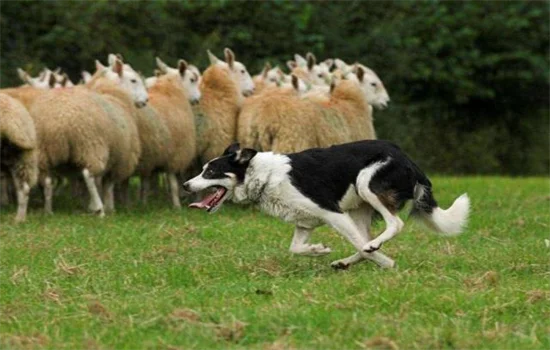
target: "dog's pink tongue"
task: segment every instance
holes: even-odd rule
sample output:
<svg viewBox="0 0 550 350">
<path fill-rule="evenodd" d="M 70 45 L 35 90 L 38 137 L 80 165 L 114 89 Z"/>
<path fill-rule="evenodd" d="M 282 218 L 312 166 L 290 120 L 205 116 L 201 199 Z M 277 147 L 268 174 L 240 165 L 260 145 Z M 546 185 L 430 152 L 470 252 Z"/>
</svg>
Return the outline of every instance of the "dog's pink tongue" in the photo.
<svg viewBox="0 0 550 350">
<path fill-rule="evenodd" d="M 210 203 L 213 200 L 217 193 L 217 191 L 208 195 L 202 199 L 202 201 L 189 204 L 190 209 L 191 208 L 204 209 L 208 209 L 211 207 Z"/>
</svg>

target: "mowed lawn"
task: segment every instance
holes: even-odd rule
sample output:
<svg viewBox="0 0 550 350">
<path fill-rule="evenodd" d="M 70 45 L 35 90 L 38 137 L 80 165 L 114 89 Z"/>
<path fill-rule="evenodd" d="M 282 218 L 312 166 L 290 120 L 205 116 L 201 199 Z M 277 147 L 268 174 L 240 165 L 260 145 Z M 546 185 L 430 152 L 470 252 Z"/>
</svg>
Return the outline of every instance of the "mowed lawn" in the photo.
<svg viewBox="0 0 550 350">
<path fill-rule="evenodd" d="M 353 253 L 353 247 L 329 227 L 319 228 L 312 241 L 331 246 L 331 255 L 315 258 L 292 256 L 288 251 L 293 227 L 250 208 L 226 205 L 215 214 L 186 209 L 172 211 L 167 200 L 158 199 L 146 207 L 135 205 L 102 219 L 86 214 L 78 200 L 67 197 L 54 201 L 54 216 L 45 216 L 36 201 L 25 224 L 13 225 L 13 208 L 3 208 L 1 215 L 0 282 L 0 348 L 9 349 L 369 349 L 549 349 L 550 319 L 549 254 L 544 240 L 550 238 L 550 180 L 543 178 L 457 177 L 433 177 L 435 196 L 446 209 L 460 193 L 468 192 L 472 202 L 470 225 L 462 236 L 451 238 L 440 237 L 408 219 L 404 231 L 381 249 L 397 261 L 397 269 L 383 270 L 371 263 L 364 263 L 343 271 L 332 271 L 330 262 Z M 379 221 L 374 228 L 379 232 L 383 227 Z"/>
</svg>

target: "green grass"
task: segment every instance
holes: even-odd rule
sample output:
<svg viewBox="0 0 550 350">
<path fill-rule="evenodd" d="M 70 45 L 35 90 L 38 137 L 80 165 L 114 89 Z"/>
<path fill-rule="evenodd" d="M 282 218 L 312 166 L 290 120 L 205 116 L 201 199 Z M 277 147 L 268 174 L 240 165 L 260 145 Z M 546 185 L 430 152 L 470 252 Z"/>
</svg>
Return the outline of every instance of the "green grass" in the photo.
<svg viewBox="0 0 550 350">
<path fill-rule="evenodd" d="M 354 249 L 332 229 L 325 227 L 317 230 L 312 241 L 324 243 L 334 250 L 329 256 L 314 258 L 292 256 L 288 251 L 293 227 L 250 208 L 227 205 L 214 215 L 192 210 L 171 211 L 167 200 L 159 200 L 145 208 L 136 205 L 101 220 L 84 212 L 78 200 L 62 199 L 54 202 L 55 216 L 45 216 L 35 203 L 25 224 L 12 225 L 13 208 L 3 209 L 1 214 L 0 285 L 0 348 L 103 349 L 351 349 L 377 348 L 392 349 L 550 349 L 549 253 L 543 239 L 549 238 L 549 182 L 542 178 L 515 179 L 494 177 L 467 178 L 435 177 L 434 182 L 436 199 L 446 208 L 458 194 L 468 191 L 472 202 L 472 213 L 468 230 L 457 238 L 441 238 L 408 219 L 403 233 L 386 244 L 382 250 L 397 261 L 398 268 L 383 271 L 371 263 L 364 263 L 343 271 L 332 271 L 330 261 L 352 254 Z M 383 227 L 377 222 L 376 233 Z"/>
</svg>

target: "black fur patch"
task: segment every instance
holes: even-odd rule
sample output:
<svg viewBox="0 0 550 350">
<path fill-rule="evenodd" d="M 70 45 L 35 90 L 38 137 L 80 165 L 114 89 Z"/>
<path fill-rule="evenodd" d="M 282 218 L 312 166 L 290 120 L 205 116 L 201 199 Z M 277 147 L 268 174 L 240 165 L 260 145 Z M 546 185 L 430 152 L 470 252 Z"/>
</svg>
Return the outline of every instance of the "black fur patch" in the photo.
<svg viewBox="0 0 550 350">
<path fill-rule="evenodd" d="M 247 148 L 240 150 L 238 144 L 233 144 L 225 150 L 222 156 L 209 162 L 202 176 L 206 179 L 220 179 L 229 177 L 226 173 L 231 173 L 235 175 L 240 184 L 244 181 L 245 174 L 251 159 L 256 155 L 257 151 Z"/>
<path fill-rule="evenodd" d="M 303 194 L 309 198 L 322 208 L 336 212 L 342 212 L 338 204 L 350 186 L 355 185 L 359 172 L 373 163 L 381 162 L 390 161 L 374 175 L 369 184 L 370 189 L 373 193 L 384 195 L 390 192 L 397 208 L 402 207 L 406 200 L 413 199 L 414 188 L 417 182 L 431 189 L 431 184 L 427 178 L 413 162 L 393 143 L 380 140 L 366 140 L 323 148 L 318 148 L 287 155 L 291 160 L 291 169 L 289 175 L 293 184 Z"/>
</svg>

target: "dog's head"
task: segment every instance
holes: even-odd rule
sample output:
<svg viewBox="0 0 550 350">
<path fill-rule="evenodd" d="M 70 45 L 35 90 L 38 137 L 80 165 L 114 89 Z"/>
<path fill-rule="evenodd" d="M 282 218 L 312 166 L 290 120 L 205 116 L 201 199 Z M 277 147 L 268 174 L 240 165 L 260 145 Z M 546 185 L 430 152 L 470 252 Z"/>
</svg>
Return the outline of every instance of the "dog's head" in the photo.
<svg viewBox="0 0 550 350">
<path fill-rule="evenodd" d="M 228 147 L 221 156 L 210 161 L 204 165 L 203 170 L 199 175 L 184 183 L 183 187 L 187 191 L 192 193 L 210 189 L 215 190 L 199 202 L 189 204 L 193 208 L 205 209 L 212 213 L 219 209 L 224 201 L 232 197 L 236 187 L 244 182 L 246 172 L 252 158 L 257 154 L 256 150 L 247 148 L 241 149 L 237 142 Z"/>
</svg>

